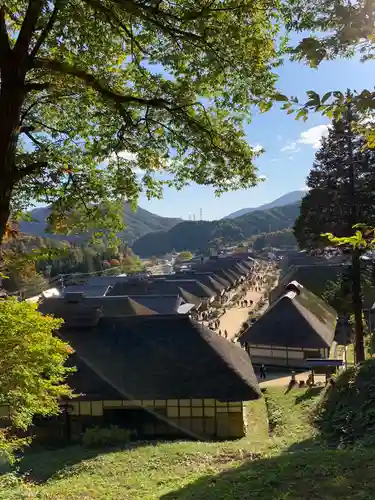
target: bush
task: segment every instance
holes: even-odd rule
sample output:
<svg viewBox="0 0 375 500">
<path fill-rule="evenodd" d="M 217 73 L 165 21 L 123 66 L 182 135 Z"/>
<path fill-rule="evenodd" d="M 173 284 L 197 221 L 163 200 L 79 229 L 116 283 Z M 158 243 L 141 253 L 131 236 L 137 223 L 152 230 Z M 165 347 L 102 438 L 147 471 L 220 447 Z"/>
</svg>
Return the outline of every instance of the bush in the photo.
<svg viewBox="0 0 375 500">
<path fill-rule="evenodd" d="M 267 392 L 265 392 L 264 395 L 266 405 L 268 414 L 268 418 L 269 432 L 272 434 L 276 435 L 281 434 L 284 423 L 283 412 L 279 405 L 277 404 Z"/>
<path fill-rule="evenodd" d="M 129 443 L 131 439 L 135 437 L 135 432 L 128 429 L 124 429 L 113 425 L 108 427 L 95 427 L 87 429 L 84 433 L 82 438 L 82 442 L 85 447 L 90 448 L 95 448 L 116 446 L 125 444 Z"/>
<path fill-rule="evenodd" d="M 353 443 L 360 444 L 374 442 L 373 436 L 375 432 L 375 359 L 371 359 L 359 365 L 348 369 L 338 376 L 334 385 L 326 388 L 314 412 L 314 423 L 321 432 L 324 439 L 339 444 Z"/>
</svg>

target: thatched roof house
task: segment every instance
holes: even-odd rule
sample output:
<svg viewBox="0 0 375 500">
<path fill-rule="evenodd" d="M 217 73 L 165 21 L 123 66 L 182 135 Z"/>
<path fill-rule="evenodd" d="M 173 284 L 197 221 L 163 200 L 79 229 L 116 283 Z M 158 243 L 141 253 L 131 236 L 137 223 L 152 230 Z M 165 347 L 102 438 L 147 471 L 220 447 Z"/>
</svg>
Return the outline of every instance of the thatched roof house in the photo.
<svg viewBox="0 0 375 500">
<path fill-rule="evenodd" d="M 167 399 L 212 398 L 223 401 L 240 401 L 257 399 L 260 395 L 256 378 L 250 361 L 244 350 L 197 322 L 184 315 L 159 315 L 151 317 L 139 316 L 129 318 L 105 319 L 97 320 L 94 327 L 90 321 L 89 331 L 82 332 L 81 328 L 63 327 L 60 335 L 65 338 L 75 350 L 77 356 L 86 361 L 98 374 L 102 374 L 125 398 L 136 399 Z"/>
<path fill-rule="evenodd" d="M 76 424 L 84 419 L 92 418 L 98 422 L 112 418 L 125 424 L 133 416 L 133 424 L 141 436 L 166 434 L 191 436 L 204 439 L 214 437 L 241 437 L 244 432 L 242 402 L 260 398 L 260 390 L 249 358 L 244 350 L 184 315 L 158 315 L 111 319 L 92 317 L 85 327 L 66 326 L 61 329 L 59 335 L 70 343 L 75 352 L 72 362 L 79 370 L 70 377 L 70 385 L 83 395 L 70 403 L 70 413 Z M 161 422 L 164 430 L 160 430 Z"/>
<path fill-rule="evenodd" d="M 337 317 L 336 311 L 318 297 L 296 282 L 292 282 L 287 286 L 284 294 L 266 310 L 262 316 L 241 335 L 240 342 L 249 346 L 253 362 L 259 361 L 261 357 L 263 362 L 274 362 L 278 358 L 278 364 L 301 364 L 306 357 L 328 357 L 330 347 L 334 339 Z"/>
</svg>

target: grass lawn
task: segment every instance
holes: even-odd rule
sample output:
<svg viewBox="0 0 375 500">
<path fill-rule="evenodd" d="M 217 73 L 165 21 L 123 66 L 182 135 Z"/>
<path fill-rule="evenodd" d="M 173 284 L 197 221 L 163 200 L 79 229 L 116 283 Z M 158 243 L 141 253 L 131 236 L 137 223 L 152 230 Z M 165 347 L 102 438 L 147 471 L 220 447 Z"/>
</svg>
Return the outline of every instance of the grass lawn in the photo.
<svg viewBox="0 0 375 500">
<path fill-rule="evenodd" d="M 91 499 L 150 500 L 154 499 L 171 500 L 178 499 L 217 500 L 286 500 L 307 498 L 311 500 L 373 499 L 373 479 L 375 475 L 375 452 L 346 450 L 340 451 L 324 449 L 317 444 L 307 416 L 316 393 L 304 390 L 293 390 L 285 396 L 283 388 L 267 390 L 267 398 L 272 401 L 272 408 L 278 414 L 276 430 L 269 436 L 265 399 L 247 405 L 249 433 L 247 438 L 230 442 L 202 443 L 197 442 L 139 443 L 122 450 L 87 450 L 78 446 L 52 451 L 36 451 L 28 453 L 21 465 L 21 469 L 28 472 L 26 478 L 17 480 L 14 475 L 0 477 L 0 499 Z"/>
</svg>

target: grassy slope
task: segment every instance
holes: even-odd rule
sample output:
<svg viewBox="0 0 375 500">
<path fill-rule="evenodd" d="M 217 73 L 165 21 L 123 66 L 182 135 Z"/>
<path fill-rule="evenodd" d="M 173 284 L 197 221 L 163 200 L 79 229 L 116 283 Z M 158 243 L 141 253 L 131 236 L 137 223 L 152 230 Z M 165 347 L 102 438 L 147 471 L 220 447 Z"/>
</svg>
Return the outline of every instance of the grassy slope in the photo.
<svg viewBox="0 0 375 500">
<path fill-rule="evenodd" d="M 0 483 L 0 499 L 38 498 L 45 499 L 105 499 L 142 500 L 161 499 L 165 500 L 184 499 L 210 500 L 217 499 L 286 500 L 306 498 L 310 500 L 369 499 L 373 498 L 373 479 L 375 472 L 375 453 L 367 451 L 338 451 L 322 449 L 313 438 L 313 432 L 307 421 L 308 409 L 313 400 L 310 393 L 295 390 L 284 396 L 282 388 L 267 391 L 278 413 L 278 423 L 272 437 L 269 437 L 264 400 L 248 404 L 249 436 L 239 441 L 214 443 L 200 443 L 182 442 L 141 445 L 127 450 L 102 452 L 101 454 L 78 447 L 52 451 L 34 452 L 25 459 L 22 468 L 29 471 L 29 483 L 11 484 Z M 305 447 L 309 451 L 294 451 Z"/>
</svg>

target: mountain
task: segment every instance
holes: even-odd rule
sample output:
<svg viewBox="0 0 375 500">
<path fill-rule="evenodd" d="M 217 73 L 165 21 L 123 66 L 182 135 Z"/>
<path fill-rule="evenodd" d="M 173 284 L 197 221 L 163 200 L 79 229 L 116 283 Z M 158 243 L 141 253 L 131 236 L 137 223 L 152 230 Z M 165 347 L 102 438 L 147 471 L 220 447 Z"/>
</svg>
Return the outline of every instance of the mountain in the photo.
<svg viewBox="0 0 375 500">
<path fill-rule="evenodd" d="M 233 219 L 224 219 L 217 221 L 184 221 L 174 226 L 168 231 L 148 233 L 135 241 L 132 247 L 135 253 L 142 257 L 146 257 L 162 255 L 175 249 L 176 251 L 189 250 L 194 252 L 203 251 L 217 244 L 219 240 L 226 244 L 239 242 L 261 233 L 270 233 L 293 227 L 300 210 L 300 202 L 267 210 L 257 210 L 249 214 Z"/>
<path fill-rule="evenodd" d="M 287 205 L 297 203 L 306 195 L 306 191 L 293 191 L 284 195 L 269 203 L 260 206 L 256 208 L 244 208 L 230 214 L 223 218 L 225 219 L 233 219 L 255 211 L 266 210 Z"/>
<path fill-rule="evenodd" d="M 126 239 L 127 243 L 130 245 L 137 239 L 151 232 L 160 231 L 167 231 L 175 225 L 180 223 L 182 219 L 173 218 L 169 218 L 158 216 L 138 206 L 134 213 L 129 204 L 124 202 L 124 220 L 127 226 L 119 235 L 122 239 Z M 73 241 L 82 238 L 78 235 L 74 236 L 53 235 L 45 233 L 46 225 L 46 219 L 50 212 L 49 207 L 42 207 L 31 211 L 32 218 L 36 220 L 31 222 L 25 221 L 21 222 L 20 229 L 21 232 L 35 236 L 46 237 L 45 236 Z"/>
</svg>

